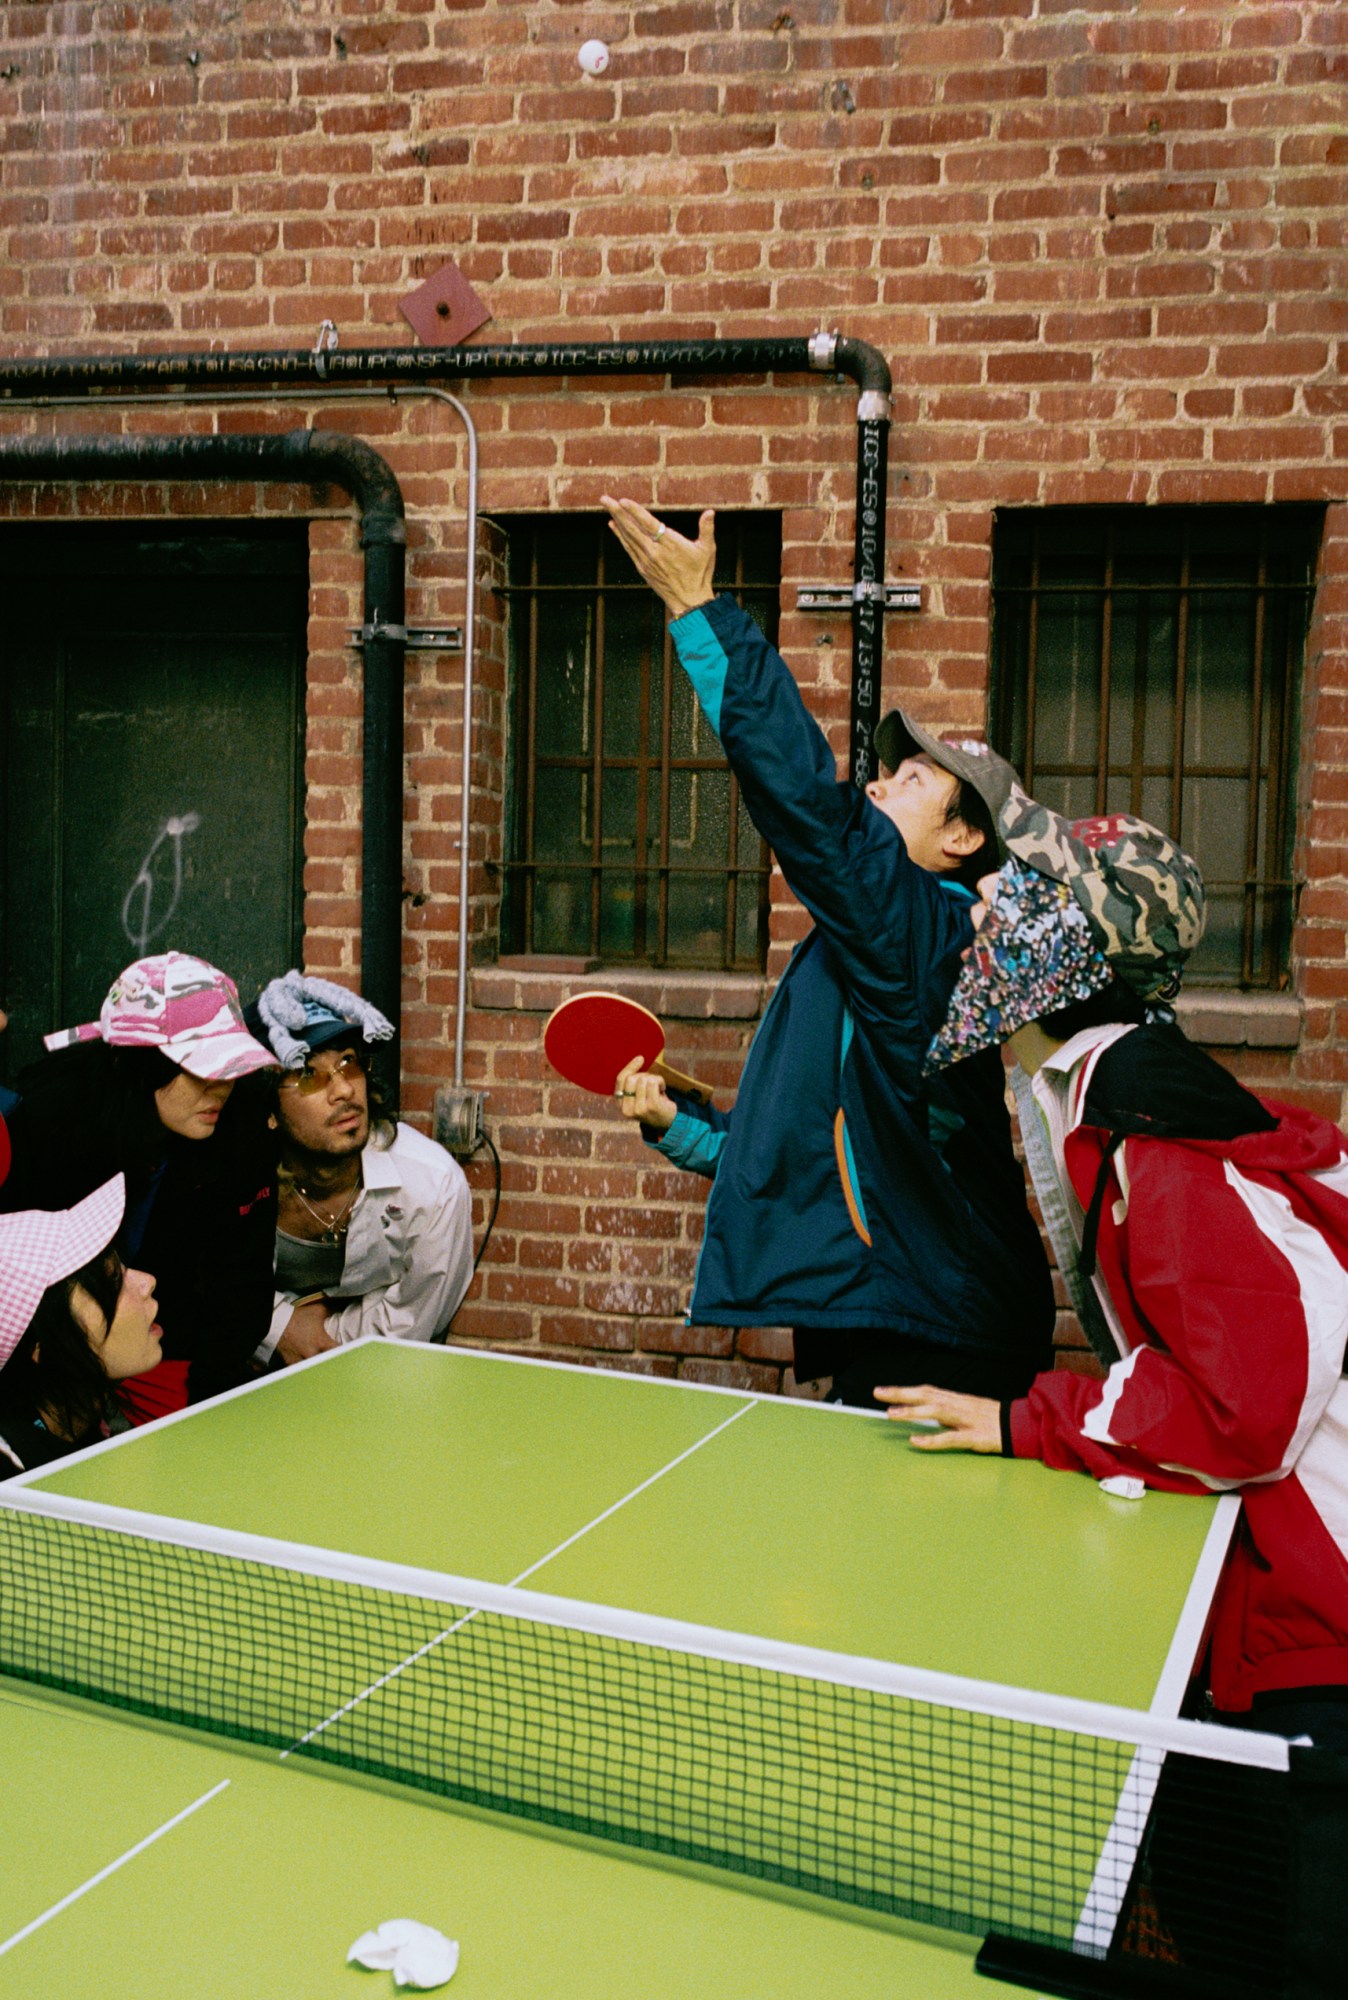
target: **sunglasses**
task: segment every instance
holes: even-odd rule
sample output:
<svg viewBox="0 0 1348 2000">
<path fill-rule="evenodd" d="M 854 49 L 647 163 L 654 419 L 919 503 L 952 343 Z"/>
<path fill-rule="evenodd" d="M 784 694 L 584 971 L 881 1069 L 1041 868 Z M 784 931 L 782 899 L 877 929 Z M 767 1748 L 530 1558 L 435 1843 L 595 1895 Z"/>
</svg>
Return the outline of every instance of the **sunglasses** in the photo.
<svg viewBox="0 0 1348 2000">
<path fill-rule="evenodd" d="M 363 1054 L 351 1049 L 345 1052 L 329 1067 L 318 1068 L 311 1064 L 300 1071 L 285 1072 L 280 1081 L 280 1088 L 304 1096 L 327 1090 L 333 1081 L 339 1078 L 349 1081 L 368 1075 L 368 1066 Z"/>
</svg>

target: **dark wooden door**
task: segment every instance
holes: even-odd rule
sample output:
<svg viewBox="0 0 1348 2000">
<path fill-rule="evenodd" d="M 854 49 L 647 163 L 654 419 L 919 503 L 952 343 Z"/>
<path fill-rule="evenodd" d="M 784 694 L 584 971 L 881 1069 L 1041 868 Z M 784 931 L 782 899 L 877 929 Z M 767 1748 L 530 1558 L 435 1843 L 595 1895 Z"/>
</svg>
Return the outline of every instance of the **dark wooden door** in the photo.
<svg viewBox="0 0 1348 2000">
<path fill-rule="evenodd" d="M 302 936 L 303 702 L 308 547 L 303 523 L 184 527 L 1 526 L 0 712 L 4 727 L 0 889 L 0 999 L 12 1021 L 0 1044 L 0 1075 L 11 1082 L 50 1030 L 94 1018 L 115 972 L 146 951 L 194 951 L 231 973 L 246 1003 L 266 979 L 298 962 Z"/>
</svg>

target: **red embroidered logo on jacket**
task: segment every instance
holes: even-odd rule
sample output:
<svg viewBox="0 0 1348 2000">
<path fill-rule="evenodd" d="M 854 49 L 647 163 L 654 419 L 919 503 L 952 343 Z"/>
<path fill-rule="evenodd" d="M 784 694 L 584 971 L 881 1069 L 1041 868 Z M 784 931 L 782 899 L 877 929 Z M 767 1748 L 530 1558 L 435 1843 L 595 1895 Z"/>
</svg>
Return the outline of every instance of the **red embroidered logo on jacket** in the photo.
<svg viewBox="0 0 1348 2000">
<path fill-rule="evenodd" d="M 268 1184 L 258 1190 L 249 1201 L 239 1206 L 238 1212 L 241 1217 L 250 1213 L 259 1202 L 269 1199 L 272 1193 L 272 1186 Z"/>
</svg>

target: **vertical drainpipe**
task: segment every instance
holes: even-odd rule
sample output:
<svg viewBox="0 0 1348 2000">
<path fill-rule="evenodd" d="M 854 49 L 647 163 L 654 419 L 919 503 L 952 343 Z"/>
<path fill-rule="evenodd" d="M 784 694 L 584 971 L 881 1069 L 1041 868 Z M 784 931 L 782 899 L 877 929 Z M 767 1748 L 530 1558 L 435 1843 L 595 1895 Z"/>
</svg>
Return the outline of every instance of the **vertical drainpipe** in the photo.
<svg viewBox="0 0 1348 2000">
<path fill-rule="evenodd" d="M 361 438 L 299 429 L 285 434 L 133 437 L 76 435 L 0 439 L 0 480 L 177 479 L 259 482 L 334 483 L 352 495 L 360 509 L 364 572 L 364 733 L 362 823 L 362 991 L 396 1026 L 388 1067 L 390 1087 L 396 1096 L 399 1074 L 398 1023 L 401 1003 L 404 611 L 406 529 L 401 491 L 390 465 Z"/>
<path fill-rule="evenodd" d="M 398 1096 L 400 1075 L 400 1017 L 402 990 L 404 768 L 405 570 L 406 527 L 399 493 L 396 508 L 387 496 L 361 513 L 361 545 L 365 555 L 362 639 L 363 692 L 361 954 L 361 990 L 393 1023 L 396 1035 L 380 1068 L 387 1090 Z"/>
</svg>

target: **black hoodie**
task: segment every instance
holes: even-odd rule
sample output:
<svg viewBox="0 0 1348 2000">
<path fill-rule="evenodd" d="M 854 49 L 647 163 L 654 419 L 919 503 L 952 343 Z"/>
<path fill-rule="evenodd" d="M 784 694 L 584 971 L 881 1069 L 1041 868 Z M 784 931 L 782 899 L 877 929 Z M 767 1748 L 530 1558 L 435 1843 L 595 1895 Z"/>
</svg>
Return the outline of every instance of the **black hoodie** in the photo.
<svg viewBox="0 0 1348 2000">
<path fill-rule="evenodd" d="M 19 1078 L 20 1102 L 7 1116 L 13 1155 L 10 1175 L 0 1190 L 0 1211 L 67 1208 L 121 1171 L 127 1182 L 126 1216 L 118 1242 L 128 1262 L 155 1275 L 164 1358 L 189 1362 L 188 1397 L 195 1402 L 250 1378 L 252 1352 L 268 1331 L 272 1307 L 276 1198 L 275 1151 L 261 1094 L 245 1080 L 232 1092 L 211 1139 L 179 1139 L 159 1125 L 151 1104 L 131 1098 L 116 1077 L 112 1049 L 93 1041 L 49 1054 Z"/>
</svg>

